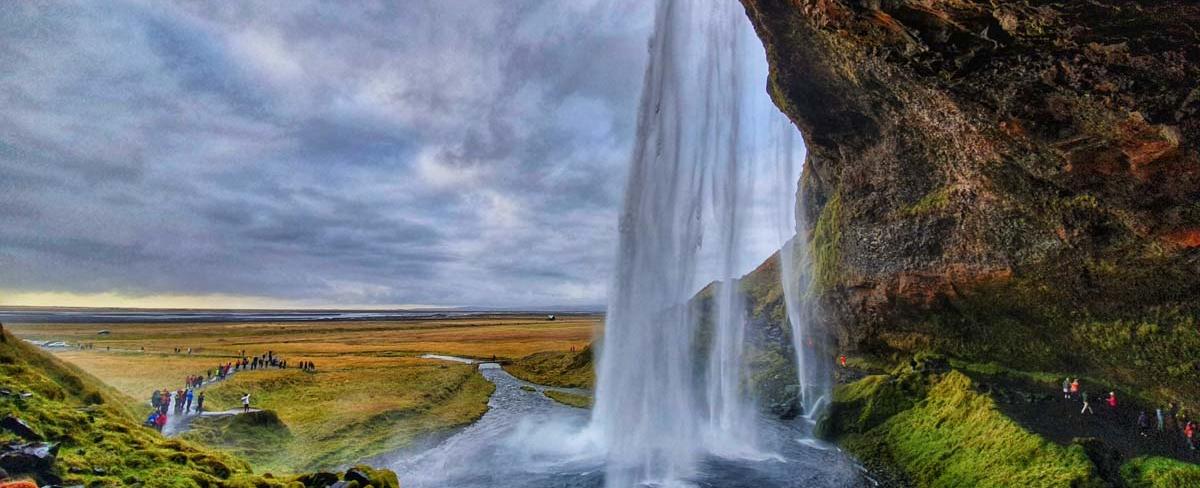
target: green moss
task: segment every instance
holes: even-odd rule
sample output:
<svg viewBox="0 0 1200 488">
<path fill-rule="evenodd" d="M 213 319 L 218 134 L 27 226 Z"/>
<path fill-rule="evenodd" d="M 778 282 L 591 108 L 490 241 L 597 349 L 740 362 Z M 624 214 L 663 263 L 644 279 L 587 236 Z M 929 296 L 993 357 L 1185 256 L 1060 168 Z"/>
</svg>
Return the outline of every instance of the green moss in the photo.
<svg viewBox="0 0 1200 488">
<path fill-rule="evenodd" d="M 1200 486 L 1200 465 L 1186 463 L 1170 459 L 1158 457 L 1139 457 L 1125 463 L 1121 466 L 1120 473 L 1123 480 L 1130 488 L 1168 488 Z"/>
<path fill-rule="evenodd" d="M 579 395 L 553 390 L 545 390 L 544 393 L 547 397 L 557 402 L 570 406 L 580 408 L 590 408 L 592 405 L 592 398 L 588 396 Z"/>
<path fill-rule="evenodd" d="M 911 205 L 898 209 L 898 213 L 902 216 L 907 217 L 915 217 L 935 213 L 944 209 L 949 205 L 952 188 L 948 187 L 942 187 L 929 192 L 916 202 Z"/>
<path fill-rule="evenodd" d="M 1063 448 L 1025 430 L 1002 414 L 989 397 L 975 392 L 971 380 L 960 372 L 951 372 L 932 376 L 923 398 L 915 400 L 902 389 L 887 387 L 899 381 L 885 376 L 873 376 L 842 389 L 837 394 L 842 403 L 875 404 L 874 413 L 865 408 L 858 410 L 857 424 L 866 427 L 878 421 L 892 410 L 901 410 L 864 432 L 844 434 L 841 439 L 843 446 L 870 464 L 881 461 L 896 467 L 917 486 L 943 487 L 968 486 L 1103 486 L 1090 462 L 1080 447 Z M 873 402 L 868 399 L 873 396 L 883 397 Z"/>
<path fill-rule="evenodd" d="M 813 229 L 810 245 L 810 253 L 813 269 L 813 279 L 812 286 L 808 289 L 810 294 L 819 295 L 834 287 L 842 274 L 840 269 L 840 252 L 841 230 L 844 224 L 841 197 L 840 192 L 834 194 L 822 209 L 817 222 Z"/>
</svg>

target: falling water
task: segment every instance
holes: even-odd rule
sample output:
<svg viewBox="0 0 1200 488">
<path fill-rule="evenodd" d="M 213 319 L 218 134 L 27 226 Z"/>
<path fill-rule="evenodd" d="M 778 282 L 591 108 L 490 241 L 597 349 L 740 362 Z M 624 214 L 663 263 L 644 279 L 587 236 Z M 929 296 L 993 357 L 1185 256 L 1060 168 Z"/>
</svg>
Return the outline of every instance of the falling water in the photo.
<svg viewBox="0 0 1200 488">
<path fill-rule="evenodd" d="M 746 271 L 749 228 L 754 223 L 755 191 L 778 194 L 770 208 L 780 229 L 795 225 L 795 135 L 784 135 L 782 127 L 795 131 L 764 94 L 766 66 L 743 10 L 735 1 L 659 0 L 638 121 L 638 133 L 621 216 L 618 258 L 602 342 L 592 426 L 607 447 L 606 484 L 611 487 L 677 484 L 694 476 L 703 458 L 765 459 L 772 456 L 757 443 L 757 408 L 747 389 L 745 299 L 736 276 Z M 816 374 L 808 371 L 814 352 L 806 347 L 809 335 L 801 309 L 804 246 L 788 246 L 784 262 L 785 294 L 801 373 L 799 379 L 804 406 L 811 409 L 819 397 Z M 691 300 L 702 284 L 697 280 L 720 280 L 709 287 L 713 309 L 705 321 Z M 794 226 L 772 245 L 778 248 L 793 241 Z M 765 189 L 754 186 L 759 179 L 783 182 Z"/>
</svg>

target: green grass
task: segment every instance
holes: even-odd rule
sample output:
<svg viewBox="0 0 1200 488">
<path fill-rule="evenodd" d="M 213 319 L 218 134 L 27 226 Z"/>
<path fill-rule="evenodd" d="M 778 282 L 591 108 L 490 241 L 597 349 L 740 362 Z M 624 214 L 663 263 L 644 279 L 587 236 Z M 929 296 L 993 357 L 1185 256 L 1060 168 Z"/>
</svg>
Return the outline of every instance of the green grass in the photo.
<svg viewBox="0 0 1200 488">
<path fill-rule="evenodd" d="M 901 216 L 908 217 L 913 217 L 925 215 L 941 211 L 949 205 L 952 191 L 951 187 L 940 187 L 928 193 L 916 202 L 911 205 L 903 207 L 898 210 Z"/>
<path fill-rule="evenodd" d="M 287 448 L 293 438 L 292 434 L 274 412 L 268 410 L 238 415 L 218 417 L 201 417 L 192 421 L 190 430 L 183 434 L 183 438 L 196 441 L 232 453 L 249 460 L 255 465 L 286 465 Z"/>
<path fill-rule="evenodd" d="M 872 376 L 840 391 L 841 400 L 861 401 L 870 396 L 882 393 L 891 400 L 878 400 L 874 407 L 900 411 L 861 433 L 848 433 L 840 440 L 848 450 L 868 461 L 879 460 L 896 467 L 917 486 L 938 487 L 975 486 L 1009 487 L 1104 486 L 1081 447 L 1061 447 L 1025 430 L 1001 413 L 989 397 L 975 392 L 970 378 L 956 371 L 933 376 L 922 399 L 897 400 L 901 393 L 887 393 L 887 385 L 895 383 L 887 377 Z M 874 420 L 859 424 L 868 426 L 888 413 L 868 414 L 868 409 L 861 409 L 859 414 Z M 903 409 L 903 402 L 912 401 L 911 408 Z"/>
<path fill-rule="evenodd" d="M 1159 488 L 1200 487 L 1200 465 L 1186 463 L 1170 459 L 1158 457 L 1139 457 L 1125 463 L 1120 470 L 1121 477 L 1130 488 Z"/>
<path fill-rule="evenodd" d="M 553 351 L 532 354 L 504 366 L 505 371 L 520 379 L 537 384 L 560 387 L 575 388 L 592 388 L 595 380 L 591 347 L 589 346 L 578 352 Z"/>
<path fill-rule="evenodd" d="M 279 438 L 280 444 L 273 450 L 258 452 L 242 447 L 255 443 L 256 429 L 230 430 L 223 432 L 233 437 L 217 446 L 246 455 L 258 468 L 285 471 L 330 469 L 407 446 L 415 439 L 471 423 L 484 414 L 494 386 L 470 365 L 406 358 L 407 367 L 385 364 L 375 368 L 360 364 L 348 365 L 338 370 L 333 364 L 312 374 L 293 369 L 261 371 L 237 374 L 207 391 L 206 406 L 213 411 L 238 408 L 243 392 L 251 393 L 253 406 L 275 412 L 292 436 Z M 379 388 L 389 389 L 388 395 L 379 394 Z"/>
<path fill-rule="evenodd" d="M 592 398 L 588 396 L 579 395 L 552 390 L 545 390 L 544 393 L 547 397 L 562 404 L 578 408 L 590 408 L 592 405 Z"/>
</svg>

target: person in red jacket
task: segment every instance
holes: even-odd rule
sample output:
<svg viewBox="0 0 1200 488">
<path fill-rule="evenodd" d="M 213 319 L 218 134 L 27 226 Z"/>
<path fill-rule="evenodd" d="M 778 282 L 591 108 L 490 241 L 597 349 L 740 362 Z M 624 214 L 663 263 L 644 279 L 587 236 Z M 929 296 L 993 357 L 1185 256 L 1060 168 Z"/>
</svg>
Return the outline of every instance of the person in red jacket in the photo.
<svg viewBox="0 0 1200 488">
<path fill-rule="evenodd" d="M 1109 395 L 1107 402 L 1111 409 L 1116 409 L 1118 402 L 1117 397 L 1114 390 Z"/>
<path fill-rule="evenodd" d="M 1196 450 L 1194 442 L 1193 444 L 1193 439 L 1195 430 L 1195 426 L 1194 422 L 1190 421 L 1185 425 L 1184 431 L 1184 435 L 1190 450 Z"/>
<path fill-rule="evenodd" d="M 159 432 L 162 432 L 165 425 L 167 421 L 167 413 L 162 413 L 164 414 L 160 414 L 156 420 L 156 427 Z"/>
</svg>

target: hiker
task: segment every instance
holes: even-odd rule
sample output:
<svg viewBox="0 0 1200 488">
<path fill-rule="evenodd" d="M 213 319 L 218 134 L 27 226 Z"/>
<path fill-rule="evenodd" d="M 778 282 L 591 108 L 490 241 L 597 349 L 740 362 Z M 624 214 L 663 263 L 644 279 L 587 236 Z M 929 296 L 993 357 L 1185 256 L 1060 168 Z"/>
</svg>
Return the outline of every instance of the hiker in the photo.
<svg viewBox="0 0 1200 488">
<path fill-rule="evenodd" d="M 198 416 L 203 413 L 203 409 L 205 397 L 205 392 L 201 391 L 198 396 L 196 402 L 195 412 Z"/>
<path fill-rule="evenodd" d="M 1071 380 L 1069 376 L 1062 382 L 1062 390 L 1064 399 L 1070 399 L 1070 388 Z"/>
<path fill-rule="evenodd" d="M 193 390 L 189 389 L 186 392 L 185 396 L 184 409 L 184 414 L 190 411 L 194 396 Z"/>
<path fill-rule="evenodd" d="M 1111 391 L 1108 397 L 1107 402 L 1110 408 L 1114 410 L 1117 408 L 1118 404 L 1117 395 L 1116 397 L 1115 391 Z"/>
<path fill-rule="evenodd" d="M 1196 450 L 1195 445 L 1193 442 L 1193 438 L 1195 429 L 1195 425 L 1193 421 L 1188 421 L 1184 428 L 1184 436 L 1187 442 L 1188 446 L 1190 450 Z"/>
<path fill-rule="evenodd" d="M 241 399 L 243 407 L 243 412 L 249 412 L 250 408 L 250 394 L 245 392 Z"/>
<path fill-rule="evenodd" d="M 1163 409 L 1159 406 L 1156 410 L 1157 427 L 1159 434 L 1163 433 L 1165 428 L 1164 415 Z"/>
<path fill-rule="evenodd" d="M 155 429 L 159 414 L 157 410 L 154 410 L 149 416 L 144 423 L 144 425 Z"/>
<path fill-rule="evenodd" d="M 1137 422 L 1139 433 L 1142 437 L 1146 437 L 1150 426 L 1149 416 L 1147 415 L 1146 411 L 1142 410 L 1139 414 Z"/>
<path fill-rule="evenodd" d="M 1070 394 L 1072 398 L 1079 393 L 1080 387 L 1079 378 L 1075 378 L 1070 385 Z"/>
<path fill-rule="evenodd" d="M 151 396 L 151 403 L 154 409 L 160 408 L 161 400 L 161 394 L 159 390 L 155 390 Z"/>
<path fill-rule="evenodd" d="M 1081 393 L 1081 397 L 1083 405 L 1080 413 L 1082 414 L 1086 412 L 1094 414 L 1094 412 L 1090 406 L 1088 399 L 1088 395 L 1086 391 Z"/>
<path fill-rule="evenodd" d="M 840 360 L 840 364 L 843 368 L 846 367 L 847 363 L 847 359 L 845 355 L 841 355 L 839 359 Z"/>
<path fill-rule="evenodd" d="M 167 420 L 167 413 L 162 413 L 156 418 L 155 425 L 157 430 L 161 433 L 166 424 Z"/>
</svg>

